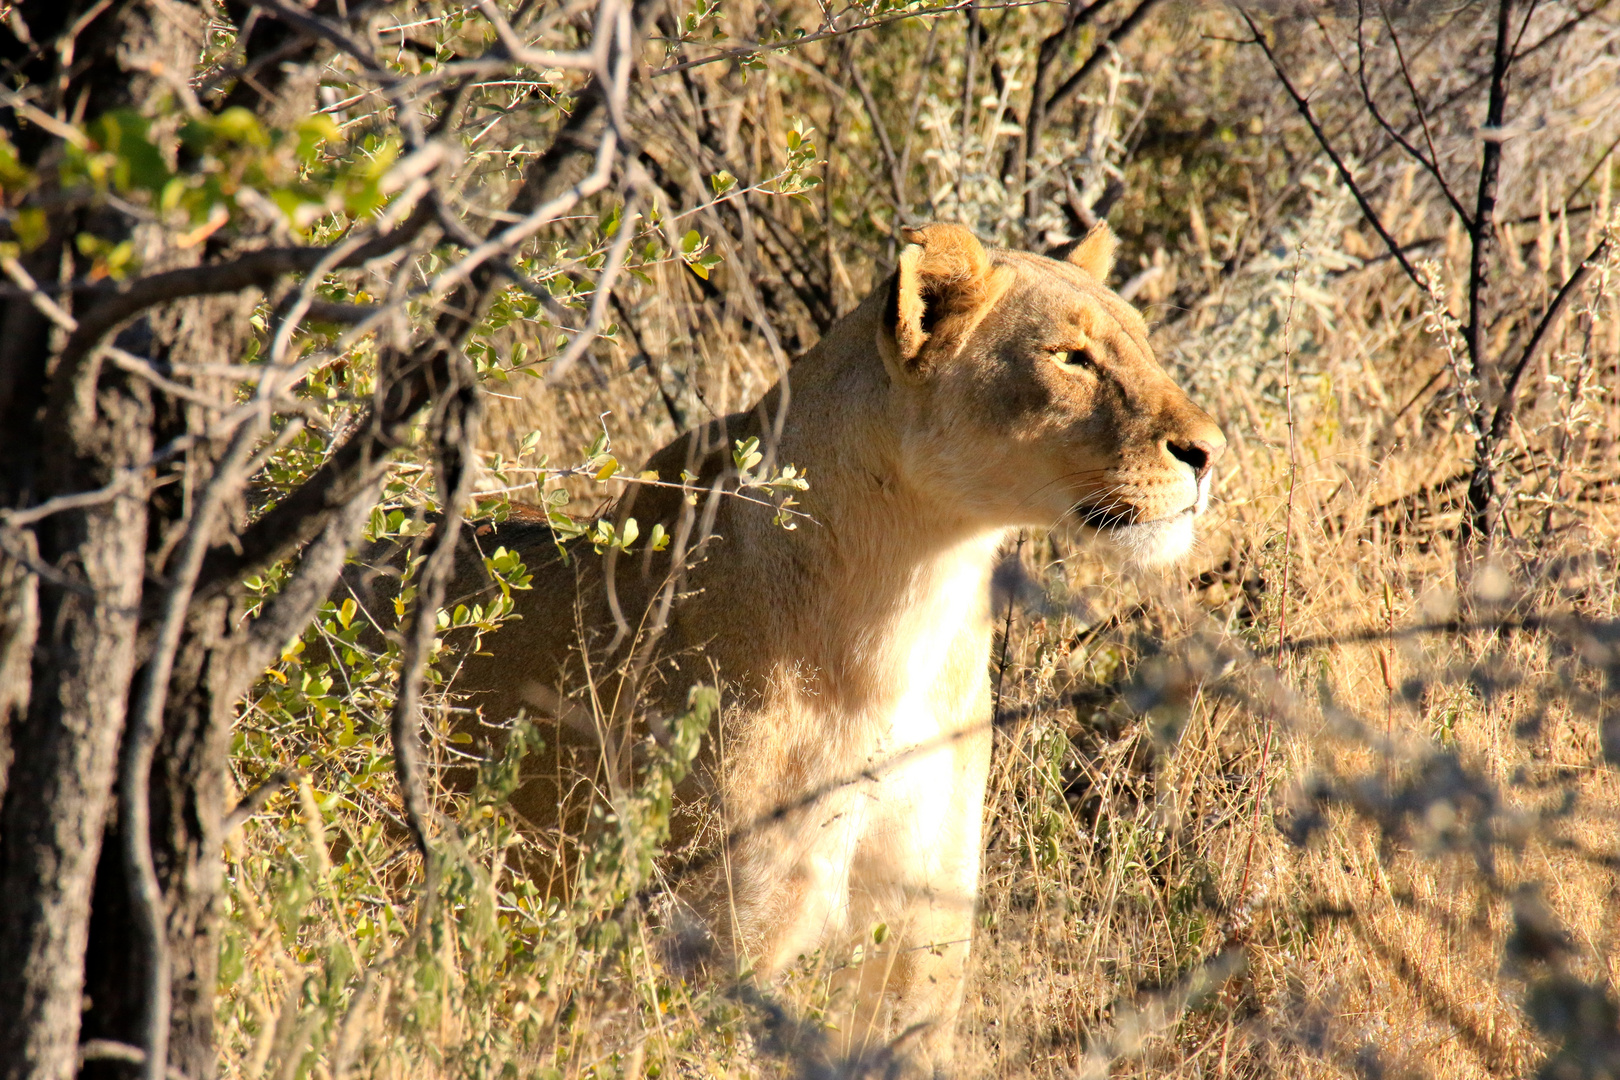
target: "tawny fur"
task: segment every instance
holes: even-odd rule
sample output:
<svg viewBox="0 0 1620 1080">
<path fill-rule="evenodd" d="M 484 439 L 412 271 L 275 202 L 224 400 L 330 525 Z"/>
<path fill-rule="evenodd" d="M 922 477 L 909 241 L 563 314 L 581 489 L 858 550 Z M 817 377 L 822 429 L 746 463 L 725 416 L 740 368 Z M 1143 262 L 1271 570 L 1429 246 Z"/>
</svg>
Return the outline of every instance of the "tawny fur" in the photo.
<svg viewBox="0 0 1620 1080">
<path fill-rule="evenodd" d="M 850 977 L 852 1011 L 840 1024 L 854 1051 L 905 1035 L 902 1049 L 922 1072 L 948 1062 L 972 931 L 991 734 L 989 577 L 1009 530 L 1050 525 L 1076 511 L 1142 562 L 1179 556 L 1207 499 L 1210 465 L 1225 443 L 1219 431 L 1154 362 L 1141 317 L 1101 283 L 1113 262 L 1113 234 L 1095 230 L 1065 261 L 983 248 L 965 228 L 933 225 L 913 233 L 895 274 L 838 324 L 754 407 L 679 438 L 646 463 L 669 483 L 689 469 L 701 494 L 694 507 L 672 489 L 641 487 L 620 501 L 615 517 L 662 524 L 677 538 L 669 552 L 599 557 L 577 546 L 569 566 L 557 560 L 544 519 L 518 519 L 479 530 L 478 546 L 519 550 L 534 573 L 533 591 L 517 594 L 521 618 L 484 643 L 493 657 L 468 657 L 457 685 L 494 721 L 525 709 L 551 719 L 514 808 L 542 832 L 580 821 L 591 791 L 629 780 L 632 745 L 681 706 L 692 683 L 720 681 L 725 706 L 697 778 L 682 795 L 688 824 L 732 836 L 714 871 L 682 889 L 707 924 L 717 951 L 768 979 L 812 949 L 845 950 L 881 922 L 891 931 L 883 949 Z M 809 475 L 798 529 L 779 528 L 770 509 L 724 493 L 735 441 L 754 436 Z M 458 589 L 478 591 L 477 560 L 468 560 Z"/>
</svg>

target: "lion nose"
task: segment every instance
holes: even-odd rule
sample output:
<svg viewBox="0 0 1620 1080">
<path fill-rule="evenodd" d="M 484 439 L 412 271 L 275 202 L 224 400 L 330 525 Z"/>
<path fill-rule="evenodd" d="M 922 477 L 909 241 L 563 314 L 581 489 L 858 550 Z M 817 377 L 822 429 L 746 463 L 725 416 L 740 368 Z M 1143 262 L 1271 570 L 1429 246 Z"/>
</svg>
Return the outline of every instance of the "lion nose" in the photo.
<svg viewBox="0 0 1620 1080">
<path fill-rule="evenodd" d="M 1202 480 L 1209 472 L 1226 448 L 1225 439 L 1194 438 L 1186 440 L 1167 440 L 1166 449 L 1172 457 L 1189 465 L 1193 470 L 1197 479 Z"/>
</svg>

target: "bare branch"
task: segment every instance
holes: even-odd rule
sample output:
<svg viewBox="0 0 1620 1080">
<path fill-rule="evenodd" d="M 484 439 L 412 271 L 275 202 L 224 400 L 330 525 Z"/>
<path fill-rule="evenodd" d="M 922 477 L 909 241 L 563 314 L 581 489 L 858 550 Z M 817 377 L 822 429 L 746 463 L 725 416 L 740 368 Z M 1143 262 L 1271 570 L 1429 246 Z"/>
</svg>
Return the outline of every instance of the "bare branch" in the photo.
<svg viewBox="0 0 1620 1080">
<path fill-rule="evenodd" d="M 1061 3 L 1067 0 L 1011 0 L 1001 3 L 981 3 L 974 0 L 958 0 L 953 3 L 927 8 L 914 9 L 867 20 L 856 25 L 826 30 L 773 42 L 754 43 L 725 50 L 702 58 L 674 63 L 647 73 L 649 78 L 656 78 L 711 64 L 800 48 L 811 43 L 854 34 L 904 20 L 952 14 L 976 7 L 979 12 L 1015 9 Z"/>
<path fill-rule="evenodd" d="M 141 377 L 174 397 L 195 402 L 209 408 L 222 409 L 225 403 L 168 379 L 154 369 L 149 362 L 122 349 L 104 345 L 101 350 L 121 369 Z M 29 299 L 32 304 L 58 327 L 71 333 L 78 329 L 78 322 L 64 309 L 41 290 L 33 278 L 14 256 L 0 256 L 0 265 Z"/>
<path fill-rule="evenodd" d="M 0 523 L 0 553 L 25 567 L 30 572 L 57 587 L 85 597 L 94 598 L 97 594 L 90 586 L 65 574 L 53 567 L 40 561 L 36 556 L 34 535 L 26 530 L 17 530 Z"/>
<path fill-rule="evenodd" d="M 332 252 L 328 247 L 265 248 L 225 263 L 207 264 L 149 275 L 109 287 L 79 320 L 79 327 L 63 351 L 64 361 L 83 355 L 121 323 L 153 305 L 181 299 L 237 292 L 252 287 L 265 288 L 290 274 L 310 272 Z M 412 241 L 432 218 L 431 213 L 419 205 L 399 227 L 365 241 L 348 254 L 334 269 L 352 268 L 392 253 Z"/>
<path fill-rule="evenodd" d="M 1429 139 L 1430 154 L 1425 155 L 1421 149 L 1415 146 L 1383 116 L 1367 77 L 1366 64 L 1367 47 L 1364 32 L 1364 0 L 1358 0 L 1356 34 L 1357 74 L 1362 100 L 1369 113 L 1385 132 L 1412 158 L 1422 165 L 1435 181 L 1444 197 L 1467 229 L 1473 230 L 1472 218 L 1456 197 L 1439 167 L 1438 158 L 1434 155 L 1432 138 Z M 1412 85 L 1403 56 L 1398 64 L 1407 81 L 1426 138 L 1430 133 L 1416 89 Z M 1394 36 L 1392 25 L 1388 31 Z"/>
<path fill-rule="evenodd" d="M 59 138 L 76 146 L 83 147 L 89 144 L 86 136 L 76 128 L 43 111 L 33 104 L 23 95 L 5 87 L 0 87 L 0 103 L 15 110 L 31 122 Z"/>
<path fill-rule="evenodd" d="M 467 280 L 487 262 L 514 250 L 545 226 L 570 210 L 582 200 L 603 190 L 609 185 L 619 146 L 619 137 L 611 128 L 604 133 L 597 149 L 595 165 L 590 173 L 559 194 L 525 213 L 521 219 L 487 238 L 434 281 L 432 295 L 440 298 Z M 605 80 L 598 80 L 602 90 L 592 98 L 598 108 L 605 106 L 610 113 L 615 110 L 614 101 L 622 102 L 628 86 L 628 65 L 623 65 L 615 72 L 613 82 L 604 86 Z M 513 205 L 524 201 L 530 190 L 527 182 Z M 558 142 L 569 133 L 566 127 Z"/>
<path fill-rule="evenodd" d="M 230 588 L 251 570 L 285 558 L 326 526 L 327 519 L 346 508 L 376 478 L 419 410 L 453 385 L 460 344 L 476 321 L 493 287 L 498 259 L 589 195 L 607 187 L 618 144 L 611 129 L 604 131 L 596 148 L 596 164 L 590 174 L 555 196 L 547 197 L 553 180 L 569 158 L 588 151 L 585 131 L 600 121 L 608 95 L 624 95 L 630 74 L 627 60 L 616 64 L 610 85 L 598 75 L 596 92 L 587 92 L 547 152 L 535 160 L 508 211 L 521 220 L 493 234 L 434 282 L 433 294 L 441 297 L 452 289 L 470 285 L 474 294 L 448 306 L 429 340 L 409 357 L 385 356 L 376 403 L 361 428 L 297 489 L 242 533 L 236 546 L 212 551 L 199 579 L 199 595 Z M 411 217 L 432 218 L 435 200 L 425 198 Z M 618 42 L 625 58 L 633 48 L 621 32 Z M 358 251 L 343 261 L 350 264 L 360 256 Z"/>
<path fill-rule="evenodd" d="M 123 854 L 132 905 L 146 955 L 144 1035 L 146 1058 L 143 1067 L 144 1080 L 164 1080 L 170 1031 L 171 971 L 164 901 L 153 852 L 151 829 L 150 781 L 153 759 L 163 720 L 173 667 L 191 605 L 198 576 L 226 506 L 236 499 L 251 472 L 256 442 L 270 421 L 268 406 L 276 394 L 278 370 L 269 364 L 261 378 L 256 397 L 266 405 L 259 422 L 239 425 L 193 504 L 162 601 L 148 660 L 127 720 L 118 787 Z"/>
<path fill-rule="evenodd" d="M 15 528 L 25 527 L 58 513 L 104 504 L 123 495 L 137 482 L 145 476 L 146 469 L 128 469 L 118 473 L 111 482 L 99 489 L 52 497 L 43 503 L 21 510 L 0 510 L 0 520 L 6 527 Z"/>
<path fill-rule="evenodd" d="M 344 509 L 357 494 L 372 483 L 407 432 L 413 417 L 448 383 L 445 374 L 450 352 L 449 342 L 442 337 L 407 357 L 384 355 L 385 374 L 370 416 L 363 420 L 356 434 L 334 452 L 301 486 L 243 531 L 235 546 L 218 548 L 209 555 L 199 579 L 198 592 L 203 597 L 234 586 L 242 576 L 286 557 L 323 528 L 329 516 Z M 453 316 L 441 316 L 441 330 L 457 330 L 444 322 Z"/>
<path fill-rule="evenodd" d="M 1054 67 L 1062 52 L 1079 29 L 1091 23 L 1110 0 L 1097 0 L 1083 7 L 1078 0 L 1070 0 L 1063 24 L 1055 31 L 1044 38 L 1037 50 L 1030 102 L 1025 120 L 1024 137 L 1015 149 L 1013 175 L 1021 181 L 1027 181 L 1030 162 L 1037 153 L 1042 140 L 1049 112 L 1055 105 L 1055 96 L 1048 93 Z M 1027 215 L 1033 217 L 1037 211 L 1038 193 L 1030 189 L 1025 195 Z M 1089 73 L 1088 65 L 1093 57 L 1105 54 L 1100 44 L 1080 67 Z"/>
<path fill-rule="evenodd" d="M 311 298 L 307 303 L 304 318 L 313 321 L 340 324 L 357 324 L 365 321 L 382 312 L 383 308 L 379 305 L 367 304 L 349 304 Z"/>
<path fill-rule="evenodd" d="M 77 329 L 77 322 L 70 314 L 40 289 L 36 281 L 13 255 L 0 256 L 0 265 L 36 308 L 58 327 L 71 332 Z"/>
<path fill-rule="evenodd" d="M 79 1048 L 78 1056 L 81 1066 L 85 1063 L 96 1061 L 111 1061 L 144 1066 L 148 1059 L 147 1053 L 137 1046 L 106 1039 L 93 1039 L 85 1042 Z M 166 1071 L 167 1080 L 188 1080 L 180 1070 L 170 1067 Z"/>
<path fill-rule="evenodd" d="M 902 223 L 909 220 L 905 190 L 905 180 L 886 125 L 858 64 L 851 61 L 847 67 L 848 74 L 864 105 L 885 164 L 888 170 L 897 217 Z"/>
<path fill-rule="evenodd" d="M 385 469 L 379 464 L 359 487 L 347 505 L 331 515 L 320 532 L 303 550 L 298 567 L 272 600 L 268 601 L 262 613 L 237 634 L 239 649 L 234 663 L 243 690 L 297 634 L 306 627 L 337 584 L 344 564 L 378 500 Z"/>
<path fill-rule="evenodd" d="M 1489 302 L 1490 255 L 1496 246 L 1495 208 L 1502 152 L 1501 139 L 1483 139 L 1474 224 L 1470 231 L 1471 251 L 1468 290 L 1468 319 L 1462 332 L 1474 378 L 1483 384 L 1485 360 L 1482 338 Z M 1475 462 L 1462 529 L 1465 551 L 1471 541 L 1489 543 L 1495 528 L 1497 507 L 1495 449 L 1498 438 L 1494 421 L 1488 425 L 1483 395 L 1475 407 Z M 1510 43 L 1512 0 L 1497 0 L 1496 28 L 1485 129 L 1498 131 L 1503 125 L 1509 76 L 1515 58 Z M 1496 416 L 1505 427 L 1514 409 L 1506 395 L 1499 402 Z M 1562 309 L 1556 299 L 1548 317 Z M 1550 324 L 1545 318 L 1537 334 Z"/>
<path fill-rule="evenodd" d="M 621 271 L 633 237 L 639 214 L 636 196 L 632 193 L 621 216 L 619 228 L 595 288 L 585 324 L 578 331 L 566 350 L 555 360 L 546 376 L 546 385 L 555 385 L 572 367 L 596 339 L 612 295 L 612 290 Z"/>
<path fill-rule="evenodd" d="M 479 0 L 478 9 L 493 26 L 503 49 L 512 60 L 529 67 L 541 70 L 552 68 L 593 71 L 597 63 L 595 55 L 583 51 L 566 53 L 535 49 L 523 43 L 504 16 L 491 0 Z"/>
<path fill-rule="evenodd" d="M 1496 198 L 1502 150 L 1500 140 L 1483 140 L 1475 211 L 1470 229 L 1471 251 L 1468 293 L 1468 321 L 1462 331 L 1475 378 L 1483 376 L 1482 335 L 1487 297 L 1490 249 L 1494 247 Z M 1510 50 L 1512 0 L 1498 0 L 1496 34 L 1487 110 L 1483 128 L 1498 129 L 1502 126 L 1505 110 L 1508 80 L 1513 59 Z M 1478 421 L 1483 429 L 1483 416 Z"/>
<path fill-rule="evenodd" d="M 369 49 L 329 22 L 279 0 L 255 0 L 255 5 L 272 16 L 289 24 L 307 34 L 324 40 L 361 63 L 369 74 L 384 81 L 393 82 L 392 77 L 376 60 Z"/>
<path fill-rule="evenodd" d="M 1356 201 L 1364 217 L 1384 242 L 1389 253 L 1398 263 L 1409 278 L 1427 293 L 1428 287 L 1406 256 L 1401 246 L 1388 231 L 1342 159 L 1334 149 L 1311 109 L 1309 103 L 1295 88 L 1270 45 L 1246 9 L 1238 8 L 1239 15 L 1251 31 L 1253 43 L 1261 48 L 1281 84 Z"/>
<path fill-rule="evenodd" d="M 464 508 L 471 494 L 476 465 L 476 444 L 480 399 L 470 364 L 464 359 L 451 370 L 455 383 L 440 396 L 437 414 L 430 426 L 436 445 L 435 473 L 442 518 L 423 539 L 425 554 L 417 596 L 406 627 L 390 731 L 406 824 L 424 863 L 424 885 L 413 937 L 422 933 L 427 923 L 426 915 L 437 895 L 437 870 L 426 829 L 430 808 L 425 787 L 419 734 L 422 678 L 436 638 L 438 613 L 453 571 Z"/>
<path fill-rule="evenodd" d="M 1110 46 L 1116 45 L 1132 32 L 1135 28 L 1151 11 L 1159 0 L 1139 0 L 1137 7 L 1112 29 L 1106 39 L 1096 47 L 1076 71 L 1054 90 L 1045 103 L 1044 111 L 1048 113 L 1068 102 L 1078 91 L 1086 78 L 1106 59 Z"/>
</svg>

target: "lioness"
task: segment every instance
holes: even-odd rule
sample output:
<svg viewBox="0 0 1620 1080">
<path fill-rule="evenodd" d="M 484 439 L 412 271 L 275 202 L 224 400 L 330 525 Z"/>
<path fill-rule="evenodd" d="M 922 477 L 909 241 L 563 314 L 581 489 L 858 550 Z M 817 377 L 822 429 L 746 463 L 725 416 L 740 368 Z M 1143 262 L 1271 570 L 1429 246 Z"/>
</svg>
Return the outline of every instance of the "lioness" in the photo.
<svg viewBox="0 0 1620 1080">
<path fill-rule="evenodd" d="M 557 561 L 543 516 L 483 529 L 480 544 L 517 549 L 535 572 L 532 592 L 517 594 L 521 619 L 485 643 L 495 657 L 469 657 L 458 684 L 489 717 L 528 711 L 549 717 L 546 754 L 513 805 L 541 828 L 556 825 L 581 777 L 624 775 L 625 716 L 680 709 L 691 684 L 719 680 L 726 702 L 703 774 L 682 797 L 715 805 L 727 836 L 719 877 L 691 893 L 719 950 L 767 979 L 807 952 L 865 941 L 868 959 L 851 981 L 856 1014 L 841 1024 L 855 1052 L 904 1037 L 898 1051 L 924 1070 L 939 1069 L 950 1053 L 974 918 L 983 804 L 992 741 L 990 572 L 1010 530 L 1076 518 L 1137 563 L 1175 559 L 1189 548 L 1225 438 L 1154 361 L 1142 317 L 1106 286 L 1117 241 L 1099 225 L 1063 260 L 986 248 L 964 227 L 934 225 L 908 232 L 897 272 L 840 322 L 756 406 L 678 438 L 646 462 L 662 481 L 687 487 L 633 487 L 614 513 L 671 530 L 670 549 Z M 732 447 L 753 435 L 809 476 L 798 529 L 782 529 L 768 500 L 717 494 L 736 473 Z M 889 936 L 874 958 L 870 930 L 881 922 Z"/>
</svg>

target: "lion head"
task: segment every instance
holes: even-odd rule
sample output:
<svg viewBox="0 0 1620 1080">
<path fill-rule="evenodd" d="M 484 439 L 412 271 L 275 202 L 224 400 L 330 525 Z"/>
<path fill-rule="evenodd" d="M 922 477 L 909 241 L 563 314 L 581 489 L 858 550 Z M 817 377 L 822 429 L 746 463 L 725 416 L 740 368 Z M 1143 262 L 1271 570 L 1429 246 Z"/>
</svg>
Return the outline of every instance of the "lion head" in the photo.
<svg viewBox="0 0 1620 1080">
<path fill-rule="evenodd" d="M 1208 506 L 1212 469 L 1227 445 L 1219 427 L 1170 378 L 1153 356 L 1145 322 L 1137 311 L 1104 283 L 1112 267 L 1117 240 L 1100 224 L 1061 259 L 984 248 L 968 229 L 952 225 L 932 225 L 906 232 L 908 241 L 889 286 L 879 347 L 894 385 L 893 407 L 904 413 L 906 471 L 918 482 L 937 481 L 938 493 L 989 524 L 1044 526 L 1075 520 L 1132 563 L 1156 564 L 1182 557 L 1193 542 L 1193 522 Z"/>
</svg>

